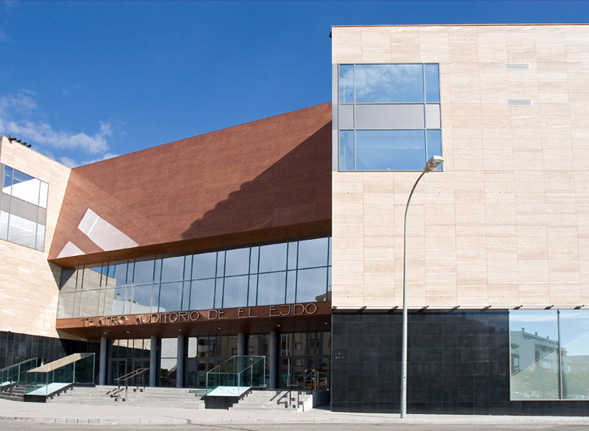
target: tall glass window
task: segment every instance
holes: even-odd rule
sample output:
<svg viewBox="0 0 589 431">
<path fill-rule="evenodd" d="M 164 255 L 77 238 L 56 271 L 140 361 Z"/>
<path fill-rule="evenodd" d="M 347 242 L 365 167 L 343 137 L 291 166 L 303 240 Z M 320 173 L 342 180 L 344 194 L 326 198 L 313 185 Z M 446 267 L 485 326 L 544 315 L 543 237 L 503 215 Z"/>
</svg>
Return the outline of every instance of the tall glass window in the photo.
<svg viewBox="0 0 589 431">
<path fill-rule="evenodd" d="M 439 68 L 439 64 L 363 64 L 347 65 L 341 64 L 338 75 L 339 97 L 337 115 L 339 134 L 339 171 L 420 171 L 431 156 L 441 154 L 441 130 Z"/>
<path fill-rule="evenodd" d="M 0 178 L 2 178 L 2 191 L 0 195 L 0 239 L 5 240 L 42 251 L 44 250 L 46 215 L 48 196 L 48 184 L 22 172 L 5 165 L 0 164 Z"/>
<path fill-rule="evenodd" d="M 513 310 L 510 314 L 511 380 L 511 400 L 538 400 L 589 399 L 589 310 Z"/>
<path fill-rule="evenodd" d="M 58 318 L 87 317 L 96 315 L 131 314 L 268 305 L 290 303 L 329 301 L 331 288 L 331 242 L 329 237 L 303 240 L 293 240 L 277 243 L 182 255 L 134 259 L 122 262 L 98 264 L 63 269 Z"/>
</svg>

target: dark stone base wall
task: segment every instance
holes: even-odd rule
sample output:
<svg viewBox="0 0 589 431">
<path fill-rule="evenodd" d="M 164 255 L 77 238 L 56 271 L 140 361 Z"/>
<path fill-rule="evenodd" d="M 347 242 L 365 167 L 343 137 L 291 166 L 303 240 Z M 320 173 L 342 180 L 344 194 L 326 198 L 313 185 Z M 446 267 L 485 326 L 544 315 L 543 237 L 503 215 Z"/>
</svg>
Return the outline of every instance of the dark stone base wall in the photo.
<svg viewBox="0 0 589 431">
<path fill-rule="evenodd" d="M 577 415 L 589 415 L 589 401 L 510 401 L 509 390 L 510 356 L 508 310 L 461 311 L 455 310 L 410 312 L 408 320 L 408 374 L 407 413 L 417 414 Z M 400 409 L 400 391 L 402 315 L 400 311 L 334 311 L 332 317 L 332 364 L 331 409 L 340 412 L 385 412 L 398 413 Z"/>
<path fill-rule="evenodd" d="M 43 359 L 45 363 L 61 358 L 73 353 L 79 353 L 94 352 L 96 356 L 95 362 L 98 362 L 99 352 L 99 343 L 80 341 L 38 336 L 0 331 L 0 369 L 30 358 L 38 358 Z"/>
</svg>

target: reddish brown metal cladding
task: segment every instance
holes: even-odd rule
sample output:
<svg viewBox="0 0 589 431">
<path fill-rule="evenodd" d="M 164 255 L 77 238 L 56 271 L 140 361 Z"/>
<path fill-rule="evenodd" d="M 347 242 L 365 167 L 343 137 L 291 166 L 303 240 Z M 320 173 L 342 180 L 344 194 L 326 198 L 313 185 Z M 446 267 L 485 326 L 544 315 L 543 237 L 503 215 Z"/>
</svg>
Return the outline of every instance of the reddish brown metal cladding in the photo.
<svg viewBox="0 0 589 431">
<path fill-rule="evenodd" d="M 251 242 L 279 240 L 288 237 L 322 235 L 331 233 L 331 104 L 328 103 L 191 138 L 73 169 L 49 254 L 51 260 L 61 265 L 70 265 L 161 253 L 220 247 Z M 138 247 L 131 249 L 104 251 L 77 228 L 88 208 L 136 242 Z M 61 251 L 69 241 L 86 254 L 81 256 L 58 258 Z"/>
</svg>

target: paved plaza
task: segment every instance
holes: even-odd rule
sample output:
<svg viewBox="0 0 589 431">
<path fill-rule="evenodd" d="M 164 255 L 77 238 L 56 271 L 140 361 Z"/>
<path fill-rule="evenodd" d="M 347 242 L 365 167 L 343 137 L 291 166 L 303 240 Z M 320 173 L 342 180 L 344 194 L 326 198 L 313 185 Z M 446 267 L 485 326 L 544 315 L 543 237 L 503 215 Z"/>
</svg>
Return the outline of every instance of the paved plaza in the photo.
<svg viewBox="0 0 589 431">
<path fill-rule="evenodd" d="M 453 415 L 410 415 L 405 420 L 395 414 L 337 413 L 322 409 L 315 409 L 306 412 L 253 410 L 249 411 L 239 411 L 144 407 L 132 406 L 114 402 L 110 405 L 67 404 L 61 403 L 29 403 L 0 400 L 0 430 L 20 430 L 40 428 L 46 430 L 69 429 L 79 429 L 82 423 L 87 430 L 101 429 L 103 425 L 119 425 L 118 429 L 143 429 L 147 425 L 147 429 L 155 431 L 161 429 L 189 429 L 210 430 L 214 429 L 265 430 L 287 430 L 304 429 L 319 430 L 398 429 L 409 429 L 415 431 L 431 428 L 434 424 L 440 430 L 469 430 L 473 429 L 490 430 L 527 429 L 546 430 L 580 430 L 589 428 L 589 417 L 473 416 Z"/>
</svg>

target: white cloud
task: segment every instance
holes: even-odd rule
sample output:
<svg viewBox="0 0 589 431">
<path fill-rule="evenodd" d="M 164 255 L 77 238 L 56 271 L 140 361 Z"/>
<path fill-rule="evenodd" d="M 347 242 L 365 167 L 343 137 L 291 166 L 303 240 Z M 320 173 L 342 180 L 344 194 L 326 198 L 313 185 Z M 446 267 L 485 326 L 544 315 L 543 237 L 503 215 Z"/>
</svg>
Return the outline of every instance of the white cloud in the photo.
<svg viewBox="0 0 589 431">
<path fill-rule="evenodd" d="M 99 122 L 98 130 L 93 133 L 79 132 L 74 132 L 63 130 L 57 130 L 47 121 L 43 112 L 41 112 L 35 99 L 36 93 L 26 90 L 22 90 L 15 94 L 8 94 L 0 97 L 0 133 L 13 135 L 22 140 L 40 147 L 38 150 L 46 152 L 50 149 L 57 150 L 68 150 L 80 152 L 93 156 L 94 159 L 99 160 L 115 156 L 108 152 L 109 148 L 108 140 L 112 135 L 112 122 Z M 68 164 L 77 164 L 71 156 L 60 156 Z"/>
<path fill-rule="evenodd" d="M 65 156 L 59 158 L 59 162 L 68 167 L 73 168 L 81 165 L 85 165 L 105 160 L 120 156 L 117 154 L 109 153 L 107 152 L 101 157 L 89 160 L 82 161 L 81 163 L 77 161 L 70 157 Z"/>
</svg>

